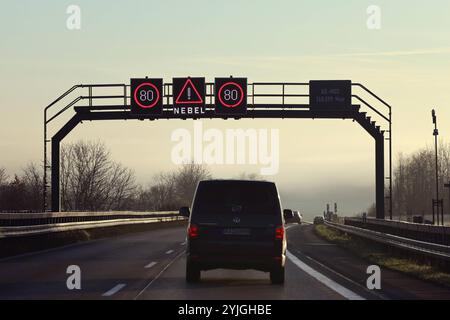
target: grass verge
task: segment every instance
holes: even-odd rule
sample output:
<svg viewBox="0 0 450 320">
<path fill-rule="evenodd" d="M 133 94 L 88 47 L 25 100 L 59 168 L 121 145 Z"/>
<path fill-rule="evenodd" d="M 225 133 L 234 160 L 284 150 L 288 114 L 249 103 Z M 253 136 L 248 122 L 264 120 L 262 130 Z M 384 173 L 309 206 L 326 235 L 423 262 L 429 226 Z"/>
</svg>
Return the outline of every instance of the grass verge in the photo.
<svg viewBox="0 0 450 320">
<path fill-rule="evenodd" d="M 399 271 L 417 278 L 450 287 L 450 273 L 438 266 L 432 261 L 422 258 L 414 258 L 406 257 L 408 254 L 384 246 L 375 242 L 345 233 L 341 231 L 333 229 L 325 225 L 314 225 L 314 231 L 318 236 L 328 241 L 336 244 L 375 264 L 392 270 Z"/>
</svg>

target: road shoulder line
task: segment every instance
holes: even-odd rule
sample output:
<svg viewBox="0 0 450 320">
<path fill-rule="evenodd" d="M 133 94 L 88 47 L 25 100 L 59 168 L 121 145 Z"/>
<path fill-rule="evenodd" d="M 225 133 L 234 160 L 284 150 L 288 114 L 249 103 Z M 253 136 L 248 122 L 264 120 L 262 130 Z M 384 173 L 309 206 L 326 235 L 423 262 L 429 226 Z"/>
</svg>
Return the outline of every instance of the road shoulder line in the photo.
<svg viewBox="0 0 450 320">
<path fill-rule="evenodd" d="M 297 257 L 288 250 L 287 250 L 286 254 L 287 258 L 299 268 L 320 282 L 326 286 L 339 294 L 345 298 L 349 300 L 366 300 L 366 299 L 350 290 L 346 288 L 317 271 L 312 268 L 303 262 Z"/>
</svg>

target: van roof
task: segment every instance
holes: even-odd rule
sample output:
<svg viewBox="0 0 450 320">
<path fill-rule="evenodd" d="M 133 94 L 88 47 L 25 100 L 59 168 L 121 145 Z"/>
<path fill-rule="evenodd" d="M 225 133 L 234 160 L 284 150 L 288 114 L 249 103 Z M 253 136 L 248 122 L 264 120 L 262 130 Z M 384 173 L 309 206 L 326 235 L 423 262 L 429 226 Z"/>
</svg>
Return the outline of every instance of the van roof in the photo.
<svg viewBox="0 0 450 320">
<path fill-rule="evenodd" d="M 238 179 L 208 179 L 206 180 L 202 180 L 199 182 L 235 182 L 254 183 L 270 183 L 274 184 L 274 182 L 265 180 L 256 180 Z"/>
</svg>

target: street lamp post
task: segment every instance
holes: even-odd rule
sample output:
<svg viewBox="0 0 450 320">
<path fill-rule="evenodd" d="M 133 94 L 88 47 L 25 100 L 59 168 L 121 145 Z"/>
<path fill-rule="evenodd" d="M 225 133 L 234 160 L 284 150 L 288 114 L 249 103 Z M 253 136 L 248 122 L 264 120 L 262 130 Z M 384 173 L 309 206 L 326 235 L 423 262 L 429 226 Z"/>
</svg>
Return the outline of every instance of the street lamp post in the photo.
<svg viewBox="0 0 450 320">
<path fill-rule="evenodd" d="M 434 209 L 436 205 L 437 221 L 439 225 L 439 187 L 438 166 L 438 136 L 439 134 L 437 126 L 437 120 L 436 113 L 434 109 L 432 109 L 432 120 L 435 127 L 433 133 L 434 138 L 435 136 L 435 172 L 436 194 L 436 198 L 433 202 L 433 224 L 435 224 L 435 213 Z M 442 223 L 443 225 L 443 220 Z"/>
</svg>

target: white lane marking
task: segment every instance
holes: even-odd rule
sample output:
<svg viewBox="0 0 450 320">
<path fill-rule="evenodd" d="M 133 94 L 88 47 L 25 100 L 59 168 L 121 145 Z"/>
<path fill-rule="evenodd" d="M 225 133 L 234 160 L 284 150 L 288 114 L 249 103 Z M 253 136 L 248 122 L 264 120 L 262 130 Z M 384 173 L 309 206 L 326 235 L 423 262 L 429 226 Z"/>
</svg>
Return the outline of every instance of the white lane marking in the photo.
<svg viewBox="0 0 450 320">
<path fill-rule="evenodd" d="M 302 222 L 302 224 L 289 224 L 285 226 L 285 229 L 288 230 L 293 227 L 301 227 L 303 225 L 309 225 L 313 224 L 309 222 L 304 221 L 306 222 Z"/>
<path fill-rule="evenodd" d="M 133 299 L 133 300 L 137 300 L 153 283 L 154 282 L 170 267 L 175 261 L 185 253 L 185 251 L 182 251 L 172 260 L 165 266 L 163 270 L 146 285 Z"/>
<path fill-rule="evenodd" d="M 180 244 L 182 246 L 186 245 L 187 242 L 185 241 Z"/>
<path fill-rule="evenodd" d="M 377 296 L 379 299 L 384 300 L 388 300 L 388 298 L 379 293 L 375 292 L 374 290 L 370 290 L 366 287 L 339 273 L 327 266 L 314 259 L 313 258 L 302 253 L 302 255 L 306 257 L 309 260 L 321 266 L 321 267 L 353 284 L 354 285 L 359 287 L 369 293 L 369 294 Z M 298 250 L 296 251 L 300 253 Z"/>
<path fill-rule="evenodd" d="M 148 269 L 151 268 L 157 264 L 157 262 L 151 262 L 144 267 L 144 268 Z"/>
<path fill-rule="evenodd" d="M 175 251 L 173 250 L 169 250 L 165 253 L 167 254 L 168 254 L 168 255 L 173 253 Z"/>
<path fill-rule="evenodd" d="M 287 251 L 286 254 L 287 258 L 302 270 L 326 286 L 339 294 L 347 299 L 352 300 L 364 300 L 366 299 L 339 284 L 317 271 L 307 265 L 289 251 Z"/>
<path fill-rule="evenodd" d="M 118 292 L 126 286 L 126 284 L 119 284 L 117 285 L 108 291 L 103 294 L 102 296 L 108 297 L 112 296 Z"/>
</svg>

